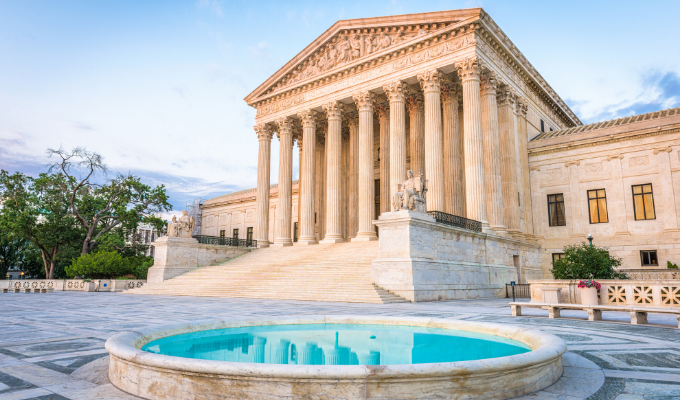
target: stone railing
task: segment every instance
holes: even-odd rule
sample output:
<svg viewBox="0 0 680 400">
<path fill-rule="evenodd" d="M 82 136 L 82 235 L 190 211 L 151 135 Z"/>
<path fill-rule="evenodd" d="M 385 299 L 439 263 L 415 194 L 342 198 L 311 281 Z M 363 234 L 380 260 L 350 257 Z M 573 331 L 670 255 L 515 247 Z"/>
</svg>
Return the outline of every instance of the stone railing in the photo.
<svg viewBox="0 0 680 400">
<path fill-rule="evenodd" d="M 630 279 L 637 280 L 673 280 L 675 279 L 680 280 L 680 270 L 676 269 L 619 269 L 618 272 L 625 273 Z"/>
<path fill-rule="evenodd" d="M 676 280 L 597 280 L 601 285 L 599 292 L 599 305 L 630 305 L 656 307 L 669 307 L 680 308 L 680 281 Z M 555 296 L 556 289 L 559 289 L 559 303 L 577 304 L 581 303 L 581 289 L 577 287 L 580 280 L 530 280 L 532 302 L 545 302 L 544 293 L 548 296 Z"/>
<path fill-rule="evenodd" d="M 6 289 L 10 292 L 21 290 L 25 291 L 29 289 L 31 292 L 48 291 L 85 291 L 118 292 L 143 286 L 147 280 L 141 280 L 123 279 L 119 280 L 103 279 L 94 279 L 88 282 L 82 279 L 27 279 L 25 280 L 0 280 L 0 291 Z"/>
</svg>

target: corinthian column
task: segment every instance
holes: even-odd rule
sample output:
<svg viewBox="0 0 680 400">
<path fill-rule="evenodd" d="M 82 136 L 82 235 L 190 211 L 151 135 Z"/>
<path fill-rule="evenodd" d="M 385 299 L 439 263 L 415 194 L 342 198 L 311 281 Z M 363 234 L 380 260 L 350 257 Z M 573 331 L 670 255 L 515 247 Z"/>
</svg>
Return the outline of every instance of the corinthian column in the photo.
<svg viewBox="0 0 680 400">
<path fill-rule="evenodd" d="M 504 222 L 509 234 L 516 238 L 521 238 L 521 230 L 519 207 L 519 188 L 517 180 L 516 133 L 514 109 L 516 97 L 515 93 L 507 86 L 505 86 L 498 91 L 498 108 L 500 143 L 501 173 L 503 196 L 503 210 Z"/>
<path fill-rule="evenodd" d="M 386 103 L 380 103 L 375 106 L 375 111 L 378 115 L 380 130 L 380 146 L 379 150 L 380 166 L 380 213 L 389 212 L 391 208 L 391 200 L 389 196 L 390 178 L 390 128 L 388 119 L 390 110 Z"/>
<path fill-rule="evenodd" d="M 299 212 L 299 222 L 300 235 L 296 244 L 303 245 L 316 244 L 314 225 L 315 202 L 314 199 L 315 188 L 316 140 L 316 123 L 315 116 L 316 112 L 311 110 L 308 110 L 298 113 L 298 117 L 301 121 L 302 125 L 302 140 L 304 144 L 300 166 L 301 170 L 299 188 L 300 203 Z"/>
<path fill-rule="evenodd" d="M 421 174 L 425 175 L 424 152 L 424 99 L 422 93 L 418 92 L 407 95 L 407 107 L 409 112 L 410 126 L 410 154 L 411 164 L 410 168 L 417 177 Z"/>
<path fill-rule="evenodd" d="M 354 239 L 358 230 L 357 220 L 358 216 L 358 176 L 359 154 L 359 132 L 358 118 L 357 114 L 353 112 L 347 116 L 346 120 L 349 130 L 349 216 L 349 237 Z"/>
<path fill-rule="evenodd" d="M 502 233 L 507 231 L 504 225 L 500 152 L 498 116 L 498 109 L 496 99 L 496 91 L 498 83 L 495 74 L 491 71 L 485 71 L 481 77 L 481 105 L 482 127 L 484 139 L 484 152 L 485 180 L 487 200 L 487 214 L 490 228 L 497 232 Z"/>
<path fill-rule="evenodd" d="M 276 227 L 276 235 L 274 241 L 274 246 L 292 246 L 291 232 L 292 222 L 292 164 L 293 140 L 292 123 L 291 119 L 285 117 L 276 121 L 278 128 L 278 136 L 280 143 L 278 193 L 278 204 L 276 216 L 277 220 Z"/>
<path fill-rule="evenodd" d="M 477 59 L 473 57 L 464 60 L 456 65 L 457 70 L 463 86 L 463 95 L 465 158 L 465 182 L 467 218 L 483 222 L 481 223 L 488 228 L 486 204 L 484 157 L 484 146 L 481 115 L 480 86 L 480 69 Z"/>
<path fill-rule="evenodd" d="M 258 124 L 255 128 L 259 142 L 258 157 L 257 191 L 256 202 L 256 239 L 258 243 L 258 247 L 269 247 L 269 210 L 270 188 L 271 138 L 272 140 L 272 132 L 270 128 L 267 124 Z"/>
<path fill-rule="evenodd" d="M 534 239 L 533 221 L 532 212 L 532 204 L 530 182 L 528 156 L 528 137 L 527 118 L 528 104 L 525 99 L 519 98 L 517 106 L 519 130 L 518 128 L 519 162 L 520 166 L 519 170 L 521 174 L 517 179 L 521 182 L 522 204 L 525 218 L 524 233 L 528 239 Z M 582 231 L 578 234 L 582 237 Z M 579 223 L 581 217 L 579 213 Z"/>
<path fill-rule="evenodd" d="M 322 107 L 327 116 L 328 122 L 328 128 L 326 144 L 326 232 L 324 239 L 320 243 L 337 243 L 345 241 L 342 234 L 342 149 L 341 112 L 344 104 L 337 102 L 331 102 L 326 104 Z"/>
<path fill-rule="evenodd" d="M 443 143 L 441 109 L 441 93 L 440 72 L 436 70 L 431 70 L 417 76 L 424 93 L 424 107 L 425 121 L 424 125 L 425 147 L 425 167 L 428 184 L 428 189 L 426 205 L 428 211 L 445 211 L 444 179 L 443 166 Z"/>
<path fill-rule="evenodd" d="M 462 159 L 460 144 L 461 142 L 458 117 L 459 116 L 458 107 L 458 85 L 449 83 L 442 86 L 443 134 L 443 147 L 444 169 L 445 191 L 445 212 L 454 215 L 461 216 L 465 216 Z"/>
<path fill-rule="evenodd" d="M 390 151 L 390 162 L 389 166 L 390 174 L 390 181 L 388 197 L 388 201 L 391 205 L 391 200 L 398 189 L 398 185 L 406 180 L 406 142 L 405 119 L 405 97 L 407 89 L 407 85 L 400 81 L 396 81 L 382 87 L 388 98 L 390 105 Z"/>
<path fill-rule="evenodd" d="M 359 116 L 358 137 L 359 146 L 358 153 L 358 229 L 356 237 L 352 240 L 361 241 L 377 240 L 377 236 L 372 222 L 374 218 L 374 204 L 375 200 L 374 193 L 373 160 L 373 105 L 374 97 L 371 92 L 366 91 L 352 96 L 358 109 Z"/>
</svg>

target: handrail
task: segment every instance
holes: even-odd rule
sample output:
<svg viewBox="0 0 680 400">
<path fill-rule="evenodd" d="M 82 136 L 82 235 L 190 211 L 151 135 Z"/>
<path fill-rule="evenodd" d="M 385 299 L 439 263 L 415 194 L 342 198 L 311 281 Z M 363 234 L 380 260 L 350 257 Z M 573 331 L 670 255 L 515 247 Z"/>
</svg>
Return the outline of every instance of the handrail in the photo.
<svg viewBox="0 0 680 400">
<path fill-rule="evenodd" d="M 482 223 L 479 221 L 473 220 L 439 211 L 428 211 L 427 214 L 433 217 L 436 222 L 452 226 L 470 230 L 477 232 L 482 232 Z"/>
<path fill-rule="evenodd" d="M 204 244 L 214 245 L 221 246 L 244 247 L 248 248 L 251 247 L 257 248 L 257 240 L 240 239 L 227 237 L 220 237 L 204 235 L 197 235 L 192 237 L 197 239 L 199 243 Z"/>
</svg>

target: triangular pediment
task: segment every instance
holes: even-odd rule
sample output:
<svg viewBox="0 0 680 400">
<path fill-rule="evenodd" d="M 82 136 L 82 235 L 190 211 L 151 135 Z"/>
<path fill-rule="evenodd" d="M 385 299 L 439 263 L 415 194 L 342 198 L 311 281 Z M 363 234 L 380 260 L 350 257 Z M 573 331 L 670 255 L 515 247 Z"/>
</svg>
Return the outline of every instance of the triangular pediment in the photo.
<svg viewBox="0 0 680 400">
<path fill-rule="evenodd" d="M 335 74 L 400 47 L 421 37 L 425 38 L 431 33 L 452 24 L 478 18 L 483 11 L 479 8 L 403 15 L 338 21 L 244 99 L 250 105 L 258 101 L 284 91 L 289 90 L 325 76 Z"/>
</svg>

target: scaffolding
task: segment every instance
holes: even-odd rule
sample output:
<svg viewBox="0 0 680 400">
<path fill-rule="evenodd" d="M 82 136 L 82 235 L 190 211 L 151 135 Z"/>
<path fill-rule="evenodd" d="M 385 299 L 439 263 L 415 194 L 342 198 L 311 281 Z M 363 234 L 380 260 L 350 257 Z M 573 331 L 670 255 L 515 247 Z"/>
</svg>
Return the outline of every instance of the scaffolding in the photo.
<svg viewBox="0 0 680 400">
<path fill-rule="evenodd" d="M 189 216 L 194 218 L 195 222 L 194 228 L 191 234 L 191 237 L 201 235 L 202 215 L 202 198 L 197 198 L 191 203 L 186 203 L 186 208 Z"/>
</svg>

